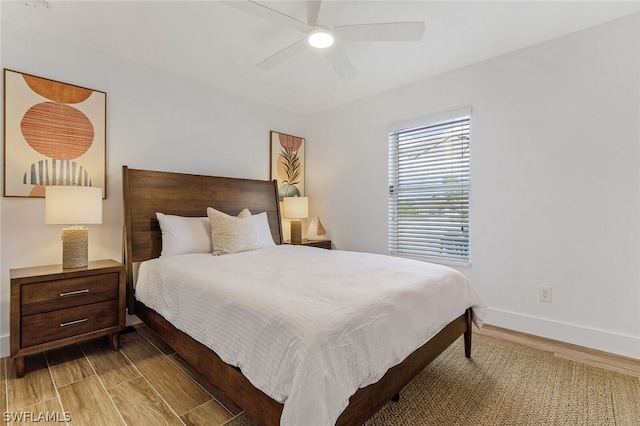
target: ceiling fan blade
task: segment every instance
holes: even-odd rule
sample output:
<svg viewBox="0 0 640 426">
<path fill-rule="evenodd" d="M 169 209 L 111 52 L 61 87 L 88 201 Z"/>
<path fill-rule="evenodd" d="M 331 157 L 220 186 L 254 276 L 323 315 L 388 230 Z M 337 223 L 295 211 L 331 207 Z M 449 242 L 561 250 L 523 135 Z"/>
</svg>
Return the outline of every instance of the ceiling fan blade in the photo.
<svg viewBox="0 0 640 426">
<path fill-rule="evenodd" d="M 321 6 L 321 0 L 307 0 L 306 4 L 307 10 L 307 23 L 312 26 L 317 24 L 318 17 Z"/>
<path fill-rule="evenodd" d="M 425 22 L 396 22 L 394 23 L 381 23 L 341 26 L 333 28 L 333 32 L 338 40 L 343 41 L 418 41 L 423 37 L 425 29 Z"/>
<path fill-rule="evenodd" d="M 244 0 L 240 1 L 236 0 L 223 0 L 220 3 L 271 21 L 305 33 L 311 30 L 311 26 L 307 25 L 306 23 L 292 17 L 251 0 Z"/>
<path fill-rule="evenodd" d="M 346 1 L 340 1 L 326 0 L 324 1 L 319 1 L 320 5 L 316 21 L 314 25 L 322 26 L 328 28 L 332 28 L 336 23 L 342 11 L 346 4 Z"/>
<path fill-rule="evenodd" d="M 358 72 L 344 52 L 338 45 L 335 44 L 324 51 L 329 62 L 336 72 L 343 81 L 347 81 L 355 79 L 358 76 Z"/>
<path fill-rule="evenodd" d="M 279 51 L 273 55 L 267 58 L 256 65 L 256 68 L 264 70 L 272 69 L 274 67 L 288 60 L 305 49 L 307 46 L 307 40 L 308 39 L 304 38 L 300 40 Z"/>
</svg>

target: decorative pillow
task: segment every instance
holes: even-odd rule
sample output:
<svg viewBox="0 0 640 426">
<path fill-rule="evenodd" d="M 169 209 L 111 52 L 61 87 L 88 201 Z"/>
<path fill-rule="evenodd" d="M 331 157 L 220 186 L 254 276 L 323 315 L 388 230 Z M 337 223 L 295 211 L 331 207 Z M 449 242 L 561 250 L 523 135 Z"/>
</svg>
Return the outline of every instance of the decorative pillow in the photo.
<svg viewBox="0 0 640 426">
<path fill-rule="evenodd" d="M 220 255 L 255 250 L 260 248 L 257 242 L 256 232 L 252 216 L 249 210 L 245 209 L 240 212 L 236 218 L 209 207 L 207 213 L 211 226 L 211 235 L 213 244 L 212 255 Z"/>
<path fill-rule="evenodd" d="M 258 245 L 262 248 L 266 247 L 275 246 L 275 244 L 271 232 L 268 221 L 267 212 L 261 212 L 263 213 L 255 214 L 252 216 L 254 224 L 257 240 Z"/>
<path fill-rule="evenodd" d="M 171 256 L 192 253 L 206 253 L 212 251 L 211 234 L 211 226 L 207 217 L 186 217 L 164 214 L 156 211 L 156 216 L 159 222 L 162 233 L 162 249 L 161 256 Z"/>
</svg>

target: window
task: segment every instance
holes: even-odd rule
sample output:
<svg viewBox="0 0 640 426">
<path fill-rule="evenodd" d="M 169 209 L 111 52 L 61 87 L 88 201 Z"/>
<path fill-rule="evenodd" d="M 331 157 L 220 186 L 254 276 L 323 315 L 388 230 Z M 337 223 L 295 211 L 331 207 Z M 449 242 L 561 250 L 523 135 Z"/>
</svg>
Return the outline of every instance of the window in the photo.
<svg viewBox="0 0 640 426">
<path fill-rule="evenodd" d="M 416 257 L 428 257 L 468 262 L 470 258 L 469 249 L 469 177 L 470 173 L 469 144 L 470 110 L 462 110 L 421 123 L 392 130 L 389 134 L 389 252 L 393 255 Z"/>
</svg>

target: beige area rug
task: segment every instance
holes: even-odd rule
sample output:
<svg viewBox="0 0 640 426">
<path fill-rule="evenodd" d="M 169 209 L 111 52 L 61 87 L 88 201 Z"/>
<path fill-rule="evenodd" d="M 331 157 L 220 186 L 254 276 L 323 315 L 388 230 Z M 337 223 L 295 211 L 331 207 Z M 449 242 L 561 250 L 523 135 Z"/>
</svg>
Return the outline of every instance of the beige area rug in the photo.
<svg viewBox="0 0 640 426">
<path fill-rule="evenodd" d="M 571 425 L 600 425 L 633 426 L 640 425 L 640 378 L 622 374 L 555 357 L 548 353 L 476 334 L 473 339 L 472 359 L 465 359 L 462 340 L 459 339 L 401 391 L 400 403 L 389 402 L 367 422 L 366 426 L 429 425 Z M 255 422 L 244 413 L 227 422 L 225 426 L 256 426 Z"/>
</svg>

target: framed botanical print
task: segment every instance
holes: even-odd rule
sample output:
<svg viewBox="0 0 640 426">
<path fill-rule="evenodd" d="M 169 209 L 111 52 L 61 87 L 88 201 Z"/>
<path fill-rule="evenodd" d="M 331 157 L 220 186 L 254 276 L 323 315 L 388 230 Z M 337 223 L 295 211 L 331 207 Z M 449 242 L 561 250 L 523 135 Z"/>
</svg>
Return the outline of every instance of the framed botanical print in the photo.
<svg viewBox="0 0 640 426">
<path fill-rule="evenodd" d="M 4 69 L 4 197 L 44 197 L 46 186 L 53 185 L 101 187 L 106 198 L 106 93 L 15 71 Z"/>
<path fill-rule="evenodd" d="M 279 196 L 280 200 L 284 197 L 304 196 L 304 173 L 305 169 L 304 158 L 305 139 L 303 138 L 272 131 L 270 133 L 271 160 L 270 171 L 271 179 L 277 181 Z"/>
</svg>

